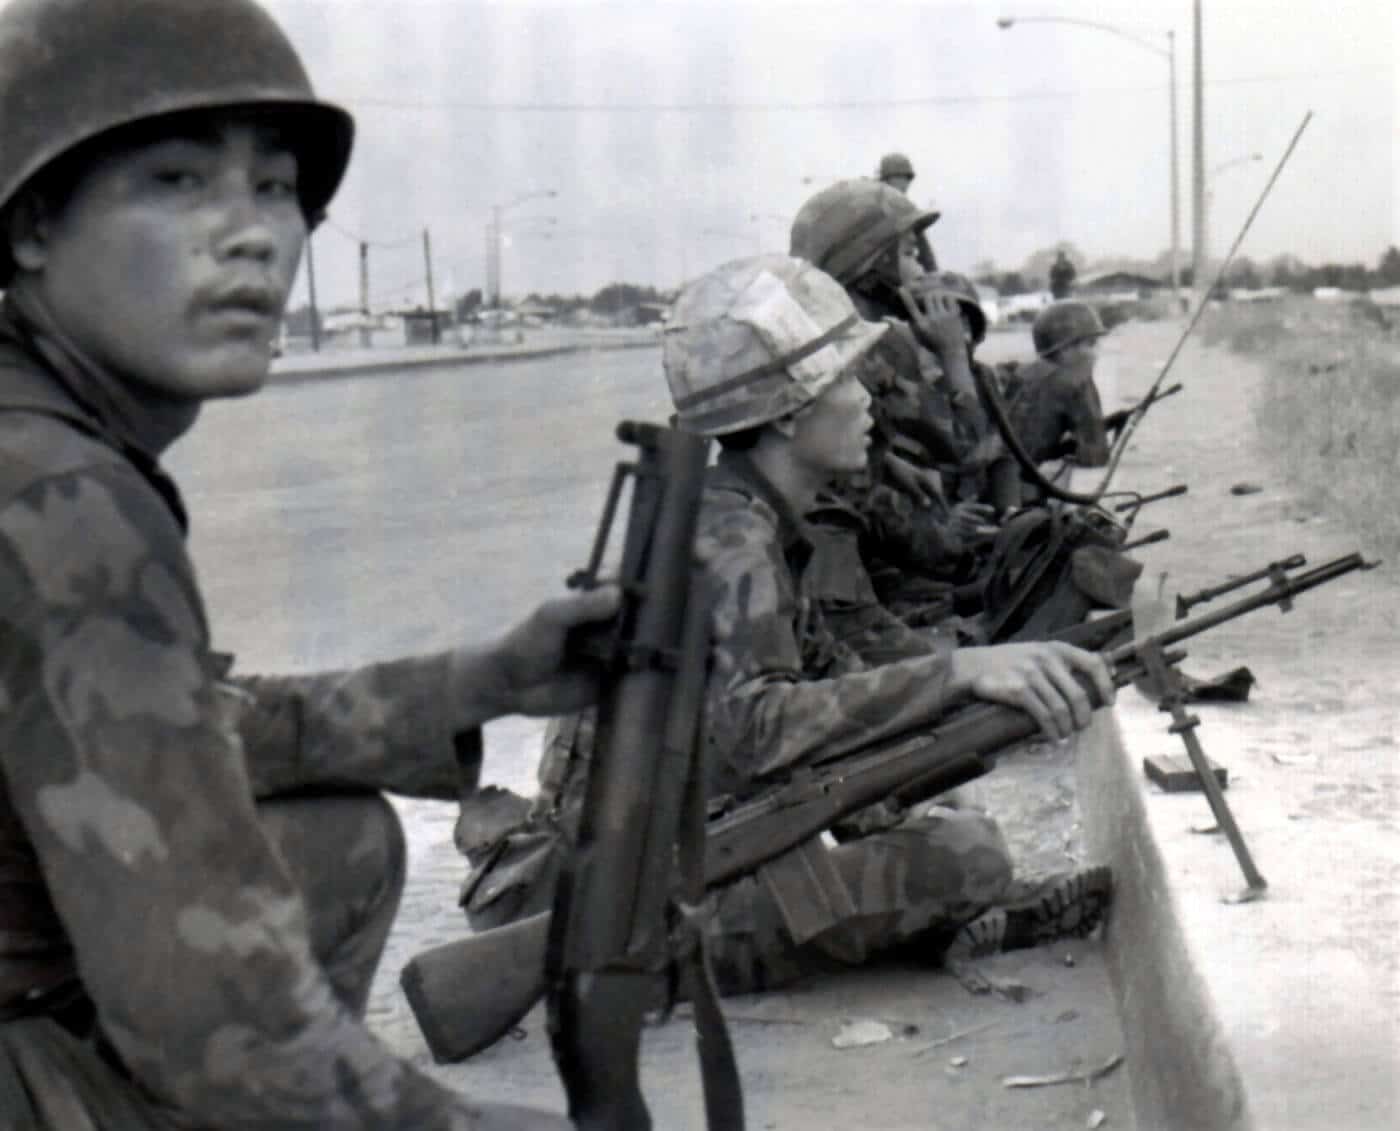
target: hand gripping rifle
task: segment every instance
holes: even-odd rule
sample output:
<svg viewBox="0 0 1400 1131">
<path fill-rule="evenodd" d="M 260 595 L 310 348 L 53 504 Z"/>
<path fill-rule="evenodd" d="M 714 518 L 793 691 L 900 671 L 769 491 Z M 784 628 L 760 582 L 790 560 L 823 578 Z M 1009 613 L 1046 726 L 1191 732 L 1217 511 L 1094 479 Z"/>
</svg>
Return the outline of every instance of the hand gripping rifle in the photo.
<svg viewBox="0 0 1400 1131">
<path fill-rule="evenodd" d="M 743 1129 L 742 1099 L 731 1047 L 703 953 L 698 910 L 703 899 L 704 801 L 699 735 L 709 651 L 707 611 L 695 596 L 693 547 L 709 443 L 697 436 L 653 425 L 623 422 L 617 436 L 640 450 L 637 463 L 617 465 L 588 567 L 568 580 L 574 588 L 597 586 L 599 570 L 626 477 L 632 480 L 630 513 L 620 562 L 621 612 L 605 629 L 586 629 L 571 640 L 569 650 L 600 662 L 604 681 L 581 813 L 559 876 L 550 924 L 532 942 L 534 953 L 500 952 L 485 938 L 462 942 L 467 960 L 439 985 L 430 953 L 408 963 L 401 982 L 436 1056 L 442 1056 L 452 1026 L 482 1021 L 461 995 L 517 992 L 524 962 L 531 1003 L 546 991 L 551 1044 L 568 1099 L 570 1118 L 584 1131 L 646 1131 L 653 1125 L 637 1080 L 640 1035 L 646 1014 L 665 1000 L 669 978 L 679 977 L 694 1006 L 709 1127 Z M 462 1004 L 448 1013 L 445 999 Z"/>
<path fill-rule="evenodd" d="M 890 797 L 911 806 L 992 771 L 998 753 L 1038 732 L 1030 715 L 1006 706 L 976 702 L 952 711 L 940 725 L 883 741 L 868 748 L 803 767 L 765 783 L 757 794 L 722 806 L 706 827 L 704 872 L 707 885 L 720 885 L 754 870 L 869 805 Z M 458 1060 L 494 1043 L 518 1022 L 545 991 L 545 945 L 550 929 L 550 914 L 545 913 L 423 953 L 413 960 L 426 998 L 418 1016 L 438 1059 Z M 1265 576 L 1269 585 L 1225 607 L 1184 620 L 1145 640 L 1120 643 L 1133 630 L 1129 611 L 1116 612 L 1064 631 L 1057 638 L 1106 655 L 1116 686 L 1125 686 L 1161 665 L 1177 664 L 1184 656 L 1176 644 L 1256 610 L 1275 605 L 1287 612 L 1296 596 L 1356 570 L 1374 568 L 1356 553 L 1296 574 L 1277 567 L 1194 596 L 1196 604 Z M 506 985 L 479 977 L 488 953 L 510 958 L 521 977 Z"/>
</svg>

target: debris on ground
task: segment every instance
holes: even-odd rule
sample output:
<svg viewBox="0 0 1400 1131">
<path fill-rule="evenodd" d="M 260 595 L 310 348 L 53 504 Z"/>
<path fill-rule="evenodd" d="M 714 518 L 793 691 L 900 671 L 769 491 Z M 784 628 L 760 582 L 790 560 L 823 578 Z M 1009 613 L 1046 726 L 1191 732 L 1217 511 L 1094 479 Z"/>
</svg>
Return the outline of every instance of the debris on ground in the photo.
<svg viewBox="0 0 1400 1131">
<path fill-rule="evenodd" d="M 968 1036 L 973 1035 L 994 1027 L 998 1023 L 995 1021 L 990 1021 L 961 1030 L 923 1045 L 914 1051 L 913 1055 L 916 1057 L 921 1056 L 937 1048 L 942 1047 Z"/>
<path fill-rule="evenodd" d="M 1249 482 L 1240 482 L 1231 486 L 1230 493 L 1236 496 L 1243 496 L 1262 492 L 1264 488 L 1257 484 Z"/>
<path fill-rule="evenodd" d="M 841 1049 L 863 1047 L 889 1041 L 894 1037 L 889 1027 L 882 1022 L 868 1019 L 862 1019 L 846 1023 L 831 1041 L 834 1048 Z"/>
<path fill-rule="evenodd" d="M 1107 1117 L 1105 1112 L 1100 1109 L 1094 1109 L 1088 1118 L 1086 1125 L 1091 1131 L 1102 1126 L 1106 1121 Z"/>
<path fill-rule="evenodd" d="M 1003 1086 L 1007 1088 L 1022 1088 L 1048 1086 L 1070 1083 L 1081 1083 L 1090 1084 L 1113 1071 L 1123 1062 L 1123 1054 L 1115 1054 L 1101 1066 L 1087 1071 L 1071 1071 L 1041 1075 L 1008 1076 L 1002 1079 Z"/>
<path fill-rule="evenodd" d="M 1004 1000 L 1020 1003 L 1035 995 L 1034 991 L 1024 983 L 1015 978 L 1000 978 L 980 971 L 971 963 L 959 960 L 946 960 L 945 967 L 969 993 L 978 995 L 993 993 Z"/>
</svg>

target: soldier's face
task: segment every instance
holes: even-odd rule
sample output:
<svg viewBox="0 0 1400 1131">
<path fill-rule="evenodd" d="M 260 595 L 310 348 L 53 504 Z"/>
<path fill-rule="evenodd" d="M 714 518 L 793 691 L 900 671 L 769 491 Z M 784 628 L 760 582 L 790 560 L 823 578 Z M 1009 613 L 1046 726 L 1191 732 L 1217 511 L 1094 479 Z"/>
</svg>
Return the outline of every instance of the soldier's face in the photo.
<svg viewBox="0 0 1400 1131">
<path fill-rule="evenodd" d="M 911 233 L 905 233 L 900 239 L 898 246 L 898 269 L 901 282 L 907 286 L 922 279 L 927 273 L 919 256 L 920 251 L 918 237 Z"/>
<path fill-rule="evenodd" d="M 265 380 L 275 337 L 307 233 L 296 190 L 297 162 L 275 132 L 241 117 L 220 114 L 180 118 L 173 132 L 145 133 L 99 153 L 87 167 L 61 207 L 40 216 L 30 239 L 15 245 L 16 259 L 62 331 L 89 357 L 123 378 L 178 400 L 198 400 L 253 391 Z"/>
<path fill-rule="evenodd" d="M 886 177 L 886 182 L 891 187 L 902 193 L 907 194 L 913 179 L 912 177 L 900 175 Z"/>
<path fill-rule="evenodd" d="M 869 410 L 872 398 L 858 378 L 856 367 L 852 367 L 793 419 L 792 454 L 799 464 L 823 477 L 860 471 L 866 466 L 872 420 Z"/>
</svg>

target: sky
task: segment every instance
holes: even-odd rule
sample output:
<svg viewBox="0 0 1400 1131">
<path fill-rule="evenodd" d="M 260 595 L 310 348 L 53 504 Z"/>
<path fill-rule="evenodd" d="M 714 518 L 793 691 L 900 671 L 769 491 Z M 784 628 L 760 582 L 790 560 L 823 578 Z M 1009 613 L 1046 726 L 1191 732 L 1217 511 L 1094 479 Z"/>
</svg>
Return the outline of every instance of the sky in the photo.
<svg viewBox="0 0 1400 1131">
<path fill-rule="evenodd" d="M 320 306 L 359 305 L 358 242 L 368 240 L 371 306 L 424 300 L 426 230 L 438 301 L 485 283 L 487 232 L 494 206 L 502 207 L 504 292 L 586 293 L 619 280 L 671 287 L 732 257 L 786 249 L 790 219 L 810 195 L 838 178 L 871 174 L 883 152 L 904 151 L 918 170 L 910 197 L 943 213 L 929 233 L 942 265 L 967 272 L 988 262 L 1014 270 L 1034 251 L 1067 239 L 1090 257 L 1154 257 L 1171 246 L 1168 30 L 1175 31 L 1181 246 L 1187 264 L 1192 236 L 1192 4 L 1187 0 L 1122 2 L 708 3 L 480 3 L 466 0 L 264 0 L 300 50 L 319 93 L 353 112 L 359 129 L 351 170 L 313 244 Z M 1288 252 L 1308 262 L 1375 262 L 1388 245 L 1400 243 L 1400 4 L 1385 0 L 1202 0 L 1203 137 L 1209 197 L 1207 248 L 1218 258 L 1229 248 L 1308 111 L 1313 115 L 1239 251 L 1259 261 Z M 308 297 L 305 266 L 292 302 Z M 1022 21 L 1003 31 L 998 16 Z"/>
</svg>

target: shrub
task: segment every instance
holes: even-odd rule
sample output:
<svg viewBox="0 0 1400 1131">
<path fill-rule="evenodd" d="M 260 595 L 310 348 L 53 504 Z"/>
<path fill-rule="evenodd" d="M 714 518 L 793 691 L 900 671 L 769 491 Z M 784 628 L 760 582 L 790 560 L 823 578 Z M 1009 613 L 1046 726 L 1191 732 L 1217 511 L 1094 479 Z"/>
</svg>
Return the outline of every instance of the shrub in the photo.
<svg viewBox="0 0 1400 1131">
<path fill-rule="evenodd" d="M 1400 334 L 1388 312 L 1370 303 L 1322 303 L 1307 299 L 1291 299 L 1277 303 L 1221 306 L 1204 319 L 1204 340 L 1258 358 L 1265 366 L 1269 377 L 1260 386 L 1255 408 L 1256 424 L 1267 450 L 1312 499 L 1345 519 L 1363 541 L 1388 558 L 1400 550 L 1400 510 L 1394 506 L 1396 455 L 1400 450 Z"/>
</svg>

